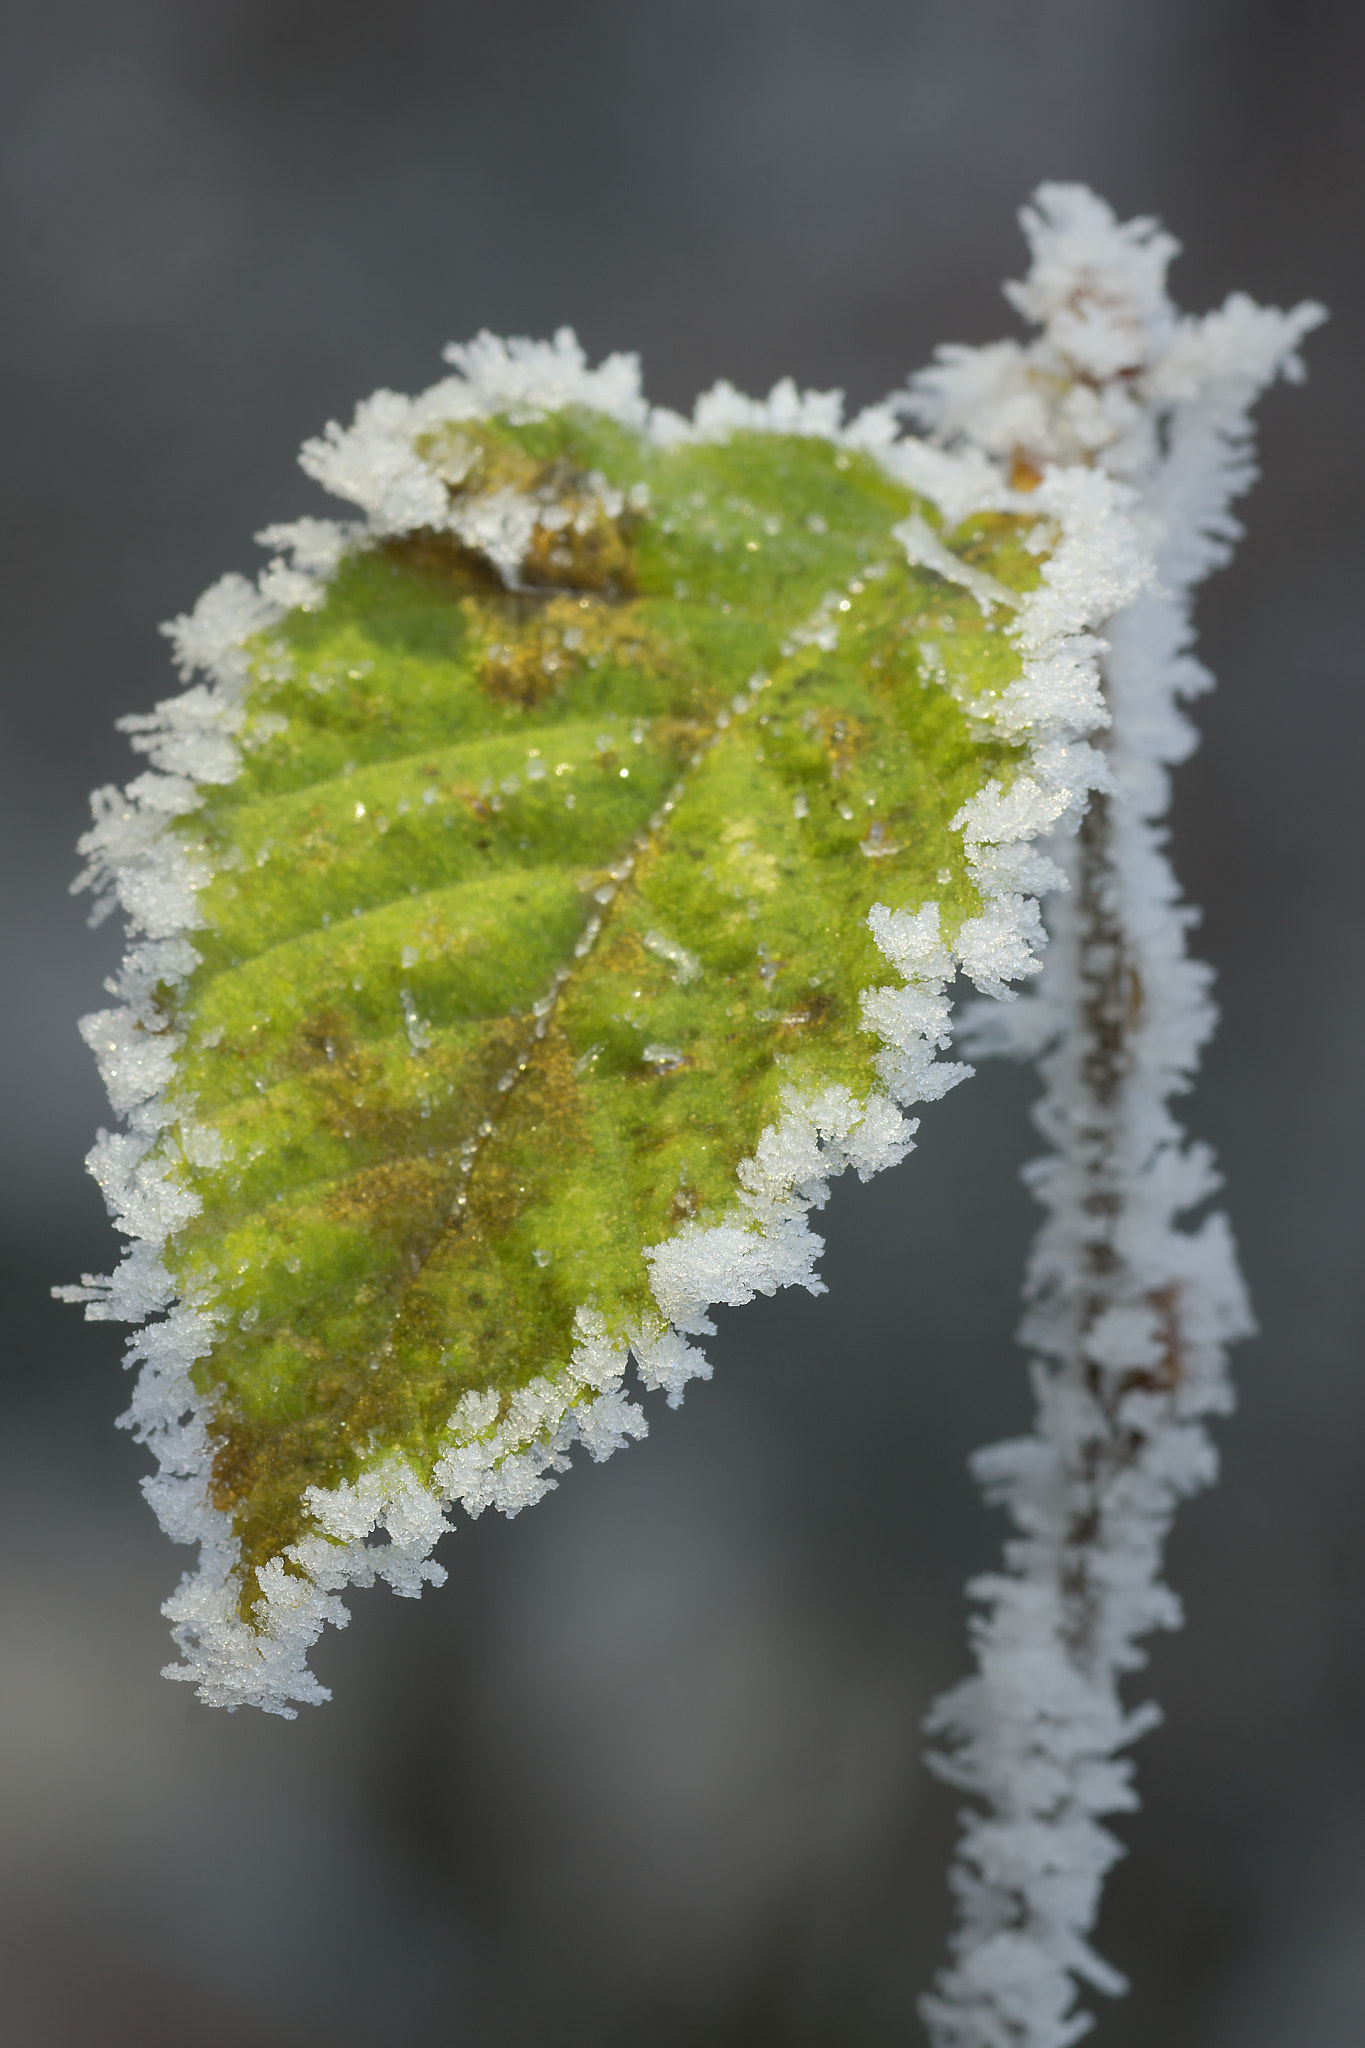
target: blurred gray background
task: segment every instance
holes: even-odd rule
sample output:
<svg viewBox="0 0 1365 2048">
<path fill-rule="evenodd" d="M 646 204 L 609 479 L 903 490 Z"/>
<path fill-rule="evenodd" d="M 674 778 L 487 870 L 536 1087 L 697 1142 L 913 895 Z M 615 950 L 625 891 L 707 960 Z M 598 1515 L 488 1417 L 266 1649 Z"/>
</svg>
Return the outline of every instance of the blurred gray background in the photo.
<svg viewBox="0 0 1365 2048">
<path fill-rule="evenodd" d="M 1110 2048 L 1358 2048 L 1365 2035 L 1365 1399 L 1360 1352 L 1360 639 L 1364 9 L 1316 0 L 852 0 L 10 0 L 0 70 L 4 253 L 3 951 L 4 1567 L 0 1587 L 0 2037 L 17 2048 L 217 2043 L 605 2048 L 870 2048 L 917 2037 L 911 2002 L 940 1957 L 953 1803 L 917 1763 L 919 1715 L 965 1664 L 962 1581 L 994 1558 L 1001 1534 L 963 1472 L 969 1447 L 1020 1427 L 1028 1410 L 1011 1326 L 1031 1216 L 1015 1172 L 1032 1151 L 1026 1074 L 990 1071 L 925 1117 L 920 1153 L 871 1188 L 840 1187 L 828 1217 L 827 1298 L 788 1297 L 725 1317 L 713 1382 L 606 1468 L 579 1470 L 533 1515 L 468 1525 L 445 1545 L 451 1584 L 417 1604 L 371 1592 L 316 1655 L 336 1702 L 293 1723 L 211 1713 L 156 1675 L 169 1646 L 157 1608 L 182 1568 L 136 1491 L 145 1458 L 111 1425 L 125 1398 L 119 1335 L 47 1300 L 48 1285 L 109 1264 L 116 1248 L 80 1159 L 106 1109 L 74 1019 L 97 1003 L 117 946 L 65 893 L 89 788 L 132 769 L 111 721 L 173 685 L 156 625 L 227 568 L 253 568 L 255 528 L 321 506 L 293 464 L 298 442 L 380 383 L 420 389 L 447 338 L 575 325 L 591 352 L 640 348 L 653 397 L 680 406 L 721 373 L 758 392 L 781 374 L 878 398 L 945 339 L 986 340 L 1012 325 L 996 286 L 1023 267 L 1014 211 L 1041 177 L 1081 178 L 1181 235 L 1178 294 L 1201 311 L 1231 290 L 1332 304 L 1305 390 L 1271 397 L 1247 544 L 1203 602 L 1204 650 L 1222 678 L 1199 757 L 1180 774 L 1174 844 L 1227 1012 L 1190 1118 L 1218 1147 L 1264 1333 L 1238 1357 L 1241 1411 L 1221 1432 L 1226 1481 L 1184 1513 L 1171 1560 L 1190 1626 L 1156 1646 L 1150 1679 L 1170 1718 L 1139 1750 L 1143 1795 L 1100 1936 L 1137 1988 L 1100 2020 Z"/>
</svg>

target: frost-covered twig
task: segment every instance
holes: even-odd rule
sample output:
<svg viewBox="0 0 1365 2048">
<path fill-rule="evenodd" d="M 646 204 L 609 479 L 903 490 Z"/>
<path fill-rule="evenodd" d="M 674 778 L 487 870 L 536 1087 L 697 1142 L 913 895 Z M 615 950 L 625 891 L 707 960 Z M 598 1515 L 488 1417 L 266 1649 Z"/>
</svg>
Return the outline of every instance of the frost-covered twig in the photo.
<svg viewBox="0 0 1365 2048">
<path fill-rule="evenodd" d="M 1176 1502 L 1212 1479 L 1216 1458 L 1203 1419 L 1230 1407 L 1224 1349 L 1252 1327 L 1228 1226 L 1221 1213 L 1180 1223 L 1219 1183 L 1208 1148 L 1186 1138 L 1168 1105 L 1189 1083 L 1214 1022 L 1209 970 L 1185 954 L 1190 923 L 1164 850 L 1170 770 L 1196 743 L 1180 704 L 1212 683 L 1191 652 L 1191 590 L 1228 552 L 1239 531 L 1228 504 L 1253 478 L 1248 410 L 1275 375 L 1300 376 L 1295 346 L 1324 315 L 1312 304 L 1284 314 L 1237 296 L 1201 321 L 1176 314 L 1164 286 L 1175 243 L 1148 219 L 1122 224 L 1083 187 L 1043 186 L 1022 219 L 1034 256 L 1029 278 L 1008 296 L 1042 330 L 1030 344 L 947 350 L 915 383 L 908 408 L 940 440 L 1008 464 L 1017 489 L 1060 462 L 1089 461 L 1131 488 L 1159 578 L 1107 625 L 1108 777 L 1071 844 L 1054 850 L 1072 885 L 1050 912 L 1051 948 L 1039 991 L 1010 1008 L 977 1012 L 974 1049 L 1041 1057 L 1046 1091 L 1035 1116 L 1052 1149 L 1028 1174 L 1047 1216 L 1029 1263 L 1022 1341 L 1029 1348 L 1038 1409 L 1034 1435 L 977 1453 L 975 1476 L 1016 1524 L 1004 1571 L 975 1581 L 977 1671 L 934 1706 L 935 1768 L 981 1803 L 967 1812 L 952 1882 L 961 1912 L 952 1961 L 922 2011 L 937 2048 L 1065 2048 L 1093 2023 L 1075 2004 L 1079 1981 L 1115 1994 L 1124 1981 L 1089 1945 L 1104 1875 L 1121 1850 L 1101 1819 L 1136 1804 L 1124 1749 L 1159 1717 L 1155 1706 L 1125 1707 L 1119 1682 L 1144 1661 L 1138 1639 L 1179 1622 L 1179 1603 L 1160 1578 L 1162 1546 Z"/>
</svg>

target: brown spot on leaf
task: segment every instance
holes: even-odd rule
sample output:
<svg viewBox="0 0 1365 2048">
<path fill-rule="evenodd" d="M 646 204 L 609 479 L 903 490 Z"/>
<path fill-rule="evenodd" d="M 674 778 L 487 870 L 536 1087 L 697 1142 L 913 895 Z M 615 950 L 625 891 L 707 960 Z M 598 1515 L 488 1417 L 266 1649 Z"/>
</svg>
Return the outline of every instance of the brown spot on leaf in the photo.
<svg viewBox="0 0 1365 2048">
<path fill-rule="evenodd" d="M 334 1008 L 325 1008 L 312 1013 L 299 1024 L 285 1053 L 285 1065 L 304 1070 L 340 1062 L 345 1064 L 351 1056 L 353 1044 L 350 1024 L 342 1012 Z"/>
<path fill-rule="evenodd" d="M 667 659 L 664 648 L 642 620 L 639 604 L 609 604 L 601 599 L 553 597 L 543 601 L 520 597 L 478 607 L 478 623 L 485 637 L 480 684 L 494 698 L 531 708 L 558 692 L 575 675 L 588 665 L 662 669 Z"/>
<path fill-rule="evenodd" d="M 817 740 L 826 755 L 832 777 L 839 779 L 847 774 L 858 750 L 866 743 L 867 733 L 862 722 L 851 714 L 839 712 L 829 707 L 822 707 L 819 711 L 809 714 L 802 722 Z"/>
<path fill-rule="evenodd" d="M 827 1022 L 838 1008 L 837 997 L 822 990 L 816 990 L 802 998 L 798 1005 L 780 1020 L 779 1029 L 800 1032 L 818 1028 Z"/>
<path fill-rule="evenodd" d="M 591 477 L 565 456 L 539 462 L 493 428 L 480 422 L 448 423 L 419 440 L 417 449 L 424 462 L 445 482 L 454 508 L 511 491 L 536 506 L 539 515 L 520 567 L 521 585 L 595 592 L 618 598 L 634 589 L 633 535 L 641 515 L 629 508 L 609 513 L 600 491 L 601 478 Z"/>
<path fill-rule="evenodd" d="M 504 587 L 501 577 L 483 555 L 466 546 L 453 535 L 429 529 L 421 529 L 385 542 L 381 551 L 384 558 L 402 566 L 419 570 L 441 581 L 460 594 L 501 592 Z"/>
</svg>

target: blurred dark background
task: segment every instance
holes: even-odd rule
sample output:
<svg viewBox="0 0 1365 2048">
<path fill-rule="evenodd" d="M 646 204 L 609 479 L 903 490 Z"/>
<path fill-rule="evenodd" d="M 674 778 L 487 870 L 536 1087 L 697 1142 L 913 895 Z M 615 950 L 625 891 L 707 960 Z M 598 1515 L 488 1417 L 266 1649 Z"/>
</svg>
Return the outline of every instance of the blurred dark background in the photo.
<svg viewBox="0 0 1365 2048">
<path fill-rule="evenodd" d="M 319 505 L 292 460 L 299 441 L 376 386 L 430 383 L 445 339 L 574 324 L 591 352 L 640 348 L 652 397 L 681 407 L 719 374 L 760 392 L 781 374 L 878 398 L 945 339 L 987 340 L 1013 324 L 996 286 L 1024 265 L 1014 211 L 1041 177 L 1087 179 L 1124 213 L 1158 212 L 1186 243 L 1176 289 L 1200 311 L 1236 287 L 1272 302 L 1329 301 L 1306 391 L 1271 396 L 1247 544 L 1203 602 L 1204 648 L 1223 686 L 1201 713 L 1207 744 L 1179 779 L 1175 846 L 1227 1012 L 1190 1118 L 1218 1147 L 1264 1333 L 1238 1357 L 1241 1410 L 1221 1431 L 1226 1481 L 1184 1513 L 1171 1558 L 1190 1626 L 1156 1646 L 1150 1680 L 1170 1718 L 1139 1750 L 1143 1796 L 1100 1933 L 1137 1988 L 1100 2021 L 1110 2048 L 1357 2048 L 1365 2033 L 1365 1383 L 1360 1370 L 1361 860 L 1361 315 L 1365 9 L 1315 0 L 859 0 L 13 0 L 3 9 L 4 465 L 3 1052 L 4 1427 L 0 1604 L 0 2037 L 17 2048 L 221 2043 L 606 2048 L 871 2048 L 916 2037 L 910 2004 L 940 1958 L 953 1803 L 917 1762 L 919 1715 L 965 1664 L 962 1581 L 994 1558 L 1001 1532 L 964 1475 L 967 1449 L 1022 1425 L 1028 1408 L 1011 1326 L 1031 1216 L 1015 1171 L 1032 1150 L 1027 1075 L 994 1070 L 926 1116 L 919 1154 L 871 1188 L 840 1187 L 828 1217 L 827 1298 L 786 1297 L 725 1318 L 713 1379 L 639 1446 L 510 1525 L 491 1515 L 444 1545 L 452 1583 L 416 1604 L 371 1592 L 316 1655 L 336 1702 L 293 1723 L 211 1713 L 156 1674 L 170 1646 L 157 1608 L 183 1566 L 136 1492 L 145 1457 L 111 1426 L 125 1398 L 118 1333 L 49 1302 L 46 1288 L 116 1254 L 82 1155 L 106 1109 L 76 1030 L 118 948 L 65 893 L 89 788 L 132 770 L 112 720 L 173 686 L 156 626 L 225 569 L 254 567 L 253 531 Z"/>
</svg>

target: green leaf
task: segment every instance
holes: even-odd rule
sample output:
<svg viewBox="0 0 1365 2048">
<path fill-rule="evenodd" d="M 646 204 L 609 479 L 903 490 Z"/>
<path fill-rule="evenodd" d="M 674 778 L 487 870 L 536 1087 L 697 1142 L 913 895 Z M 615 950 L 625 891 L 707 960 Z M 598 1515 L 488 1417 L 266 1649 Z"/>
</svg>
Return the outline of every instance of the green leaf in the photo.
<svg viewBox="0 0 1365 2048">
<path fill-rule="evenodd" d="M 913 1130 L 894 1106 L 943 1092 L 965 1069 L 929 1065 L 948 1010 L 940 989 L 961 927 L 1019 896 L 981 892 L 981 841 L 1029 838 L 1039 821 L 962 829 L 983 805 L 1063 814 L 1030 773 L 1039 721 L 999 713 L 1022 669 L 1013 618 L 1058 530 L 1020 498 L 945 533 L 936 507 L 846 437 L 738 429 L 717 440 L 662 437 L 582 406 L 427 423 L 412 439 L 425 491 L 437 478 L 447 511 L 410 531 L 354 531 L 329 579 L 274 568 L 263 587 L 302 601 L 246 639 L 234 674 L 232 759 L 159 800 L 195 898 L 190 961 L 144 949 L 133 1037 L 92 1019 L 92 1041 L 171 1069 L 136 1155 L 102 1155 L 105 1182 L 159 1187 L 169 1288 L 194 1324 L 189 1388 L 201 1453 L 179 1452 L 179 1486 L 207 1490 L 207 1520 L 166 1519 L 216 1545 L 218 1605 L 187 1595 L 169 1608 L 209 1698 L 321 1697 L 291 1640 L 284 1677 L 261 1676 L 300 1614 L 305 1649 L 338 1586 L 375 1575 L 419 1591 L 444 1499 L 515 1510 L 545 1490 L 575 1435 L 600 1457 L 645 1426 L 620 1391 L 627 1349 L 672 1402 L 705 1362 L 683 1340 L 706 1329 L 705 1304 L 814 1277 L 804 1213 L 846 1163 L 866 1173 L 903 1155 Z M 133 726 L 164 769 L 207 698 L 201 690 Z M 164 948 L 175 919 L 141 914 Z M 912 986 L 884 989 L 889 955 Z"/>
</svg>

